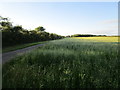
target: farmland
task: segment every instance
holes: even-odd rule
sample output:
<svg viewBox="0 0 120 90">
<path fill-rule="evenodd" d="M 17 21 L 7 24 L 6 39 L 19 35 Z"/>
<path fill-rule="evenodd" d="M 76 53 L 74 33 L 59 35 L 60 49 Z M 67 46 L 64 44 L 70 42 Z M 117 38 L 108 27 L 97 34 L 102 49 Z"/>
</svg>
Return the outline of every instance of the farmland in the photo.
<svg viewBox="0 0 120 90">
<path fill-rule="evenodd" d="M 44 46 L 32 51 L 32 52 L 17 57 L 13 59 L 9 62 L 3 65 L 3 88 L 120 88 L 119 84 L 120 78 L 120 74 L 118 71 L 120 70 L 118 58 L 118 51 L 119 47 L 118 46 L 119 42 L 118 41 L 118 37 L 77 37 L 73 38 L 66 38 L 58 40 L 54 40 L 49 42 Z"/>
</svg>

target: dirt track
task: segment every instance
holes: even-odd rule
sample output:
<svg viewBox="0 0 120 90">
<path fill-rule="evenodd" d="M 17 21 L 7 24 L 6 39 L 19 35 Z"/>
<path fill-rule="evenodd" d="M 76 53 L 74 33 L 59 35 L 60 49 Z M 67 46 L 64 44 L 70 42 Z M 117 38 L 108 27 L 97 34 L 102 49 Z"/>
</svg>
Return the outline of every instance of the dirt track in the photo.
<svg viewBox="0 0 120 90">
<path fill-rule="evenodd" d="M 40 44 L 36 45 L 25 48 L 13 51 L 12 51 L 5 53 L 2 54 L 2 62 L 3 64 L 16 56 L 19 55 L 23 54 L 32 50 L 38 47 L 45 45 L 46 44 Z"/>
</svg>

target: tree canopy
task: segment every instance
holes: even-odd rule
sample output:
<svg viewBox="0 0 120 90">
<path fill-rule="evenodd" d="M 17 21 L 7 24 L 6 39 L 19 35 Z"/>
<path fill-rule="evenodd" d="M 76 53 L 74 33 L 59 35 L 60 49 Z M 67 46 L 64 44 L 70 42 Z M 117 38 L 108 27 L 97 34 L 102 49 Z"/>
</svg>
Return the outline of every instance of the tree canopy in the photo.
<svg viewBox="0 0 120 90">
<path fill-rule="evenodd" d="M 9 19 L 7 18 L 3 18 L 1 15 L 0 17 L 0 29 L 2 32 L 2 41 L 3 47 L 9 46 L 17 44 L 21 44 L 26 43 L 36 42 L 50 40 L 60 39 L 64 37 L 65 36 L 62 36 L 55 34 L 47 32 L 46 32 L 44 27 L 40 26 L 39 26 L 33 30 L 29 31 L 31 30 L 28 30 L 24 29 L 21 25 L 13 26 Z"/>
<path fill-rule="evenodd" d="M 38 32 L 45 31 L 45 28 L 41 26 L 38 27 L 34 29 Z"/>
</svg>

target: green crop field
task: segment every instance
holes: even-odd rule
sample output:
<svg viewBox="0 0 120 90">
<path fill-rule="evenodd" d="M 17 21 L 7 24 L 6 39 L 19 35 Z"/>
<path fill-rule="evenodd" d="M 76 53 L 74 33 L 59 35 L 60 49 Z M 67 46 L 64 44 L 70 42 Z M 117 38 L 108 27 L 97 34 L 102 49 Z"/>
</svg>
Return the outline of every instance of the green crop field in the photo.
<svg viewBox="0 0 120 90">
<path fill-rule="evenodd" d="M 119 47 L 118 46 L 119 42 L 118 41 L 118 37 L 81 37 L 83 38 L 78 37 L 76 38 L 68 38 L 57 40 L 51 41 L 47 44 L 46 45 L 35 50 L 27 54 L 22 55 L 15 58 L 9 62 L 3 65 L 3 88 L 120 88 L 120 72 L 118 72 L 120 69 L 120 63 L 118 59 L 118 51 Z"/>
</svg>

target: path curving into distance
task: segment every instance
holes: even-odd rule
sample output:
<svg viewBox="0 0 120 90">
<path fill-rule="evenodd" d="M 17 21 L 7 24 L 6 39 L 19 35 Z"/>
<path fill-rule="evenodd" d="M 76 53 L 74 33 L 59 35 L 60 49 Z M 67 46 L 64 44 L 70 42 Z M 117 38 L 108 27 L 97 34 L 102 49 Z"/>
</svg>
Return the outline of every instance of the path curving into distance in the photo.
<svg viewBox="0 0 120 90">
<path fill-rule="evenodd" d="M 36 45 L 25 48 L 13 51 L 12 51 L 5 53 L 2 54 L 2 64 L 3 64 L 8 61 L 17 56 L 25 53 L 37 48 L 46 44 L 39 44 L 37 45 Z"/>
</svg>

